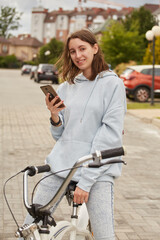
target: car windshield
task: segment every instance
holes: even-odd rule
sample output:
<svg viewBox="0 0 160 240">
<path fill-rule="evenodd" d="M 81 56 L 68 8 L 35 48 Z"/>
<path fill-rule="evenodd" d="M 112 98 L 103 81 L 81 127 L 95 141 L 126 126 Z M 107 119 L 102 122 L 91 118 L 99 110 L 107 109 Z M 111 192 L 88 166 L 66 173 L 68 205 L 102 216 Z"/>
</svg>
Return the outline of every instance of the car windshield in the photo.
<svg viewBox="0 0 160 240">
<path fill-rule="evenodd" d="M 23 65 L 22 69 L 29 68 L 33 67 L 32 66 L 28 65 Z"/>
<path fill-rule="evenodd" d="M 129 68 L 128 68 L 124 70 L 122 74 L 122 75 L 126 77 L 134 71 L 133 69 Z"/>
<path fill-rule="evenodd" d="M 43 66 L 42 69 L 44 70 L 48 70 L 53 71 L 53 66 L 51 65 L 45 65 L 47 66 Z"/>
<path fill-rule="evenodd" d="M 32 69 L 33 71 L 37 69 L 37 66 L 32 66 Z"/>
</svg>

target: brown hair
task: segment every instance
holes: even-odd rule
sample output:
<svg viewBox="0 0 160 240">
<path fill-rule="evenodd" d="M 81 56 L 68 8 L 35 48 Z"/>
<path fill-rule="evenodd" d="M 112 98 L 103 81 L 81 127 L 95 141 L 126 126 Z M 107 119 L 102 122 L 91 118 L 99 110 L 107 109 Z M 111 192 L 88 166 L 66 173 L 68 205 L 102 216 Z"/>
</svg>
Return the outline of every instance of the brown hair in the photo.
<svg viewBox="0 0 160 240">
<path fill-rule="evenodd" d="M 57 66 L 60 67 L 60 72 L 62 76 L 63 80 L 66 80 L 71 83 L 74 83 L 74 79 L 81 71 L 73 62 L 70 56 L 69 49 L 69 43 L 71 39 L 79 38 L 81 40 L 87 42 L 92 46 L 94 46 L 94 44 L 97 44 L 97 41 L 93 33 L 87 29 L 82 29 L 71 34 L 68 38 L 65 45 L 63 53 L 61 57 L 57 63 Z M 99 73 L 105 70 L 108 70 L 109 68 L 107 64 L 104 60 L 103 54 L 98 44 L 98 50 L 96 54 L 94 56 L 92 63 L 92 74 L 89 80 L 93 81 L 97 75 Z"/>
</svg>

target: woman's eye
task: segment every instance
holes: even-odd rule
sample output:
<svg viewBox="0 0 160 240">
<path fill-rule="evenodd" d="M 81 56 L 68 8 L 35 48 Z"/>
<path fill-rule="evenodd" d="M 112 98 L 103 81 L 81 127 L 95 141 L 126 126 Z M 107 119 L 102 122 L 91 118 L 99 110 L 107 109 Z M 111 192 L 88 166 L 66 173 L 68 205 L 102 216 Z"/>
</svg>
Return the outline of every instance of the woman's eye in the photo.
<svg viewBox="0 0 160 240">
<path fill-rule="evenodd" d="M 86 49 L 84 48 L 79 49 L 82 51 L 83 51 Z"/>
<path fill-rule="evenodd" d="M 70 51 L 71 56 L 73 54 L 74 54 L 75 51 Z"/>
</svg>

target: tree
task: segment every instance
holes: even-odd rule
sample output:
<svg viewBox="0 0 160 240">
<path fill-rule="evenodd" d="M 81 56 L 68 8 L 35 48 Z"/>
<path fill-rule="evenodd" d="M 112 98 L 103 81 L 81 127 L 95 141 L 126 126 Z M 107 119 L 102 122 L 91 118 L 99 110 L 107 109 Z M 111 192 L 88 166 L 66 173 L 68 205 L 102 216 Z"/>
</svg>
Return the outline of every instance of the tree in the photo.
<svg viewBox="0 0 160 240">
<path fill-rule="evenodd" d="M 142 34 L 145 35 L 145 33 L 153 27 L 156 23 L 156 22 L 152 14 L 149 10 L 147 10 L 143 7 L 141 7 L 141 8 L 137 10 L 138 9 L 132 10 L 134 11 L 130 14 L 132 15 L 127 15 L 125 20 L 123 20 L 123 22 L 124 26 L 127 31 L 138 31 L 138 32 L 141 36 Z"/>
<path fill-rule="evenodd" d="M 55 63 L 62 52 L 63 48 L 63 42 L 59 41 L 54 38 L 49 42 L 49 43 L 41 47 L 38 58 L 39 63 L 49 63 L 53 64 Z M 46 54 L 47 50 L 49 54 L 47 56 Z"/>
<path fill-rule="evenodd" d="M 143 60 L 143 64 L 152 64 L 153 62 L 153 42 L 149 42 L 151 43 L 148 43 L 148 48 L 147 46 L 146 50 Z M 155 44 L 155 64 L 160 64 L 160 37 L 156 37 Z"/>
<path fill-rule="evenodd" d="M 18 13 L 15 8 L 11 8 L 7 6 L 5 7 L 1 6 L 0 11 L 0 36 L 3 36 L 5 38 L 9 38 L 11 34 L 10 33 L 11 30 L 14 30 L 19 29 L 17 28 L 21 26 L 20 25 L 19 23 L 22 13 Z"/>
<path fill-rule="evenodd" d="M 145 37 L 146 32 L 151 29 L 152 29 L 153 26 L 156 25 L 156 21 L 151 12 L 143 7 L 139 8 L 141 9 L 136 9 L 132 12 L 130 16 L 128 15 L 124 21 L 123 20 L 123 24 L 126 30 L 129 31 L 138 31 L 139 35 L 142 36 L 143 36 L 144 42 L 144 47 L 146 48 L 145 52 L 145 56 L 143 58 L 143 63 L 146 64 L 151 64 L 152 62 L 152 44 L 148 43 L 147 39 Z M 158 40 L 157 38 L 155 49 L 155 59 L 157 63 L 160 63 L 160 53 L 159 55 L 160 43 L 158 46 Z"/>
<path fill-rule="evenodd" d="M 109 28 L 109 29 L 104 32 L 101 40 L 101 44 L 102 50 L 104 54 L 105 59 L 113 68 L 118 64 L 122 63 L 122 62 L 126 63 L 130 61 L 131 60 L 137 61 L 141 61 L 144 53 L 144 44 L 143 37 L 139 35 L 138 31 L 127 31 L 122 23 L 114 21 Z"/>
</svg>

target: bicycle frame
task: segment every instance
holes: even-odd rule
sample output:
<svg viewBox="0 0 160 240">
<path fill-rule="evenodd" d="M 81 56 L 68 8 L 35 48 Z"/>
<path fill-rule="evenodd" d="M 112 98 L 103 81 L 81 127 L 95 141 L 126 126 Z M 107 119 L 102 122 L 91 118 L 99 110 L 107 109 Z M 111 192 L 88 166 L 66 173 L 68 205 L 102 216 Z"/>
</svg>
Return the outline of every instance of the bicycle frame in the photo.
<svg viewBox="0 0 160 240">
<path fill-rule="evenodd" d="M 48 210 L 60 199 L 61 195 L 66 189 L 73 176 L 77 169 L 77 167 L 81 166 L 84 163 L 88 161 L 93 159 L 93 158 L 92 154 L 81 158 L 75 163 L 73 167 L 70 171 L 66 178 L 57 192 L 51 201 L 44 206 L 39 208 L 39 211 L 42 212 L 46 210 Z M 31 207 L 28 203 L 28 186 L 27 181 L 29 170 L 27 170 L 24 174 L 24 202 L 25 206 L 27 209 L 31 209 Z M 85 167 L 84 165 L 83 167 Z"/>
<path fill-rule="evenodd" d="M 85 236 L 89 240 L 94 240 L 90 231 L 86 230 L 88 223 L 89 218 L 86 206 L 85 204 L 82 204 L 79 211 L 79 219 L 77 216 L 77 212 L 78 204 L 75 210 L 73 206 L 73 212 L 72 216 L 71 221 L 59 221 L 56 225 L 48 223 L 48 221 L 45 222 L 46 224 L 40 226 L 36 223 L 33 223 L 28 226 L 24 226 L 18 229 L 17 233 L 17 237 L 23 236 L 25 240 L 53 240 L 51 239 L 61 240 L 64 235 L 68 232 L 71 232 L 70 236 L 70 240 L 85 240 Z M 50 210 L 55 203 L 59 200 L 62 194 L 66 191 L 67 187 L 71 180 L 78 167 L 79 167 L 86 162 L 90 160 L 94 160 L 94 163 L 90 163 L 82 166 L 85 167 L 99 167 L 106 164 L 118 163 L 122 163 L 126 164 L 124 161 L 115 159 L 116 160 L 111 160 L 107 162 L 102 163 L 101 161 L 103 158 L 107 158 L 117 156 L 124 155 L 124 149 L 122 148 L 117 149 L 102 151 L 103 152 L 98 151 L 94 154 L 87 155 L 79 159 L 70 170 L 66 178 L 57 192 L 53 198 L 50 202 L 43 206 L 38 206 L 38 211 L 43 217 L 47 217 L 52 215 L 45 212 Z M 28 175 L 30 174 L 30 170 L 23 170 L 24 174 L 24 182 L 23 186 L 24 190 L 24 204 L 29 213 L 32 207 L 28 202 Z M 36 171 L 39 172 L 38 167 L 34 167 Z M 40 168 L 43 166 L 39 167 Z M 40 171 L 43 172 L 45 171 Z M 32 176 L 34 175 L 29 175 Z"/>
</svg>

